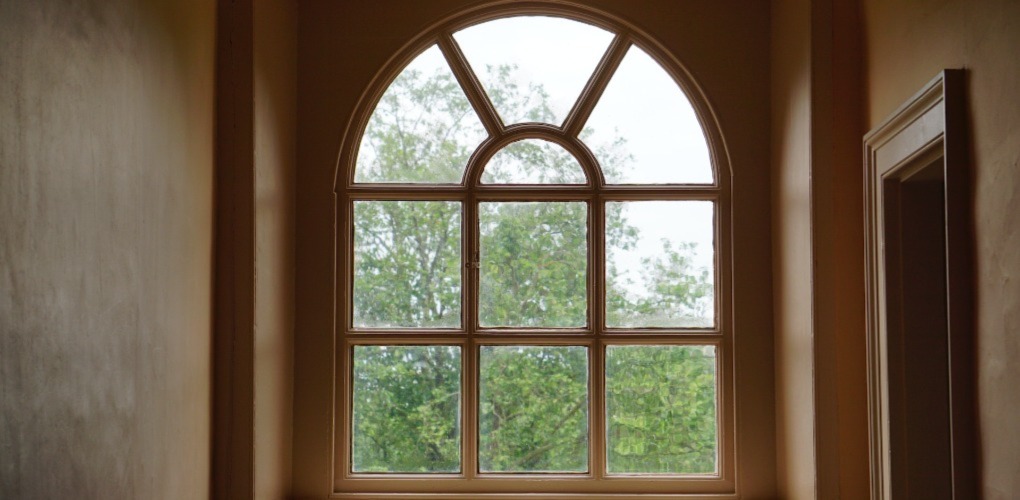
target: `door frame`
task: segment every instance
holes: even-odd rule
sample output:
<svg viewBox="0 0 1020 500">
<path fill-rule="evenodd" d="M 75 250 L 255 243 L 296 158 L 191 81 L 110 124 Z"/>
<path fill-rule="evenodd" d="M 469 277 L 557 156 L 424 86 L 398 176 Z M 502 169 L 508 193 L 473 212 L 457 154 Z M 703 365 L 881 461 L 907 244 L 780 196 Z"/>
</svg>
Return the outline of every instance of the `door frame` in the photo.
<svg viewBox="0 0 1020 500">
<path fill-rule="evenodd" d="M 888 186 L 902 183 L 919 168 L 941 160 L 944 185 L 945 228 L 948 402 L 952 498 L 976 498 L 976 485 L 974 407 L 973 286 L 970 176 L 967 123 L 964 92 L 965 70 L 944 70 L 884 121 L 864 137 L 867 336 L 867 360 L 869 415 L 869 454 L 872 499 L 892 499 L 889 384 L 887 287 L 885 213 L 892 201 L 885 199 Z"/>
</svg>

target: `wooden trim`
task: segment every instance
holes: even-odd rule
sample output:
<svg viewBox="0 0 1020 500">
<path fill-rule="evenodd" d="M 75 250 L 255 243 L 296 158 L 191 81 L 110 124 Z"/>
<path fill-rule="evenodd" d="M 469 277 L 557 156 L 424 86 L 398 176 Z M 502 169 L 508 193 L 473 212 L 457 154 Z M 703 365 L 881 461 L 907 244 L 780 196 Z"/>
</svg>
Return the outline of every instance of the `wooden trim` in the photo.
<svg viewBox="0 0 1020 500">
<path fill-rule="evenodd" d="M 255 468 L 254 387 L 255 270 L 254 67 L 254 14 L 252 0 L 234 1 L 220 0 L 217 5 L 217 26 L 216 105 L 214 287 L 212 474 L 211 495 L 218 499 L 252 498 L 254 494 Z"/>
<path fill-rule="evenodd" d="M 484 127 L 491 137 L 500 137 L 505 129 L 500 117 L 494 106 L 490 101 L 480 82 L 468 63 L 460 48 L 449 32 L 443 32 L 439 38 L 439 46 L 466 96 L 482 122 Z"/>
<path fill-rule="evenodd" d="M 886 344 L 889 319 L 896 314 L 885 291 L 895 284 L 886 269 L 885 256 L 896 243 L 886 241 L 886 210 L 896 202 L 884 194 L 895 197 L 900 184 L 931 161 L 941 161 L 945 188 L 945 227 L 948 333 L 949 411 L 953 499 L 975 498 L 977 494 L 974 453 L 973 323 L 969 186 L 963 70 L 945 70 L 864 138 L 866 235 L 867 349 L 871 494 L 874 499 L 892 498 L 889 390 L 889 362 Z"/>
<path fill-rule="evenodd" d="M 591 77 L 582 91 L 581 96 L 569 113 L 562 126 L 563 129 L 568 136 L 574 137 L 578 136 L 619 65 L 630 47 L 629 39 L 623 34 L 617 34 Z"/>
</svg>

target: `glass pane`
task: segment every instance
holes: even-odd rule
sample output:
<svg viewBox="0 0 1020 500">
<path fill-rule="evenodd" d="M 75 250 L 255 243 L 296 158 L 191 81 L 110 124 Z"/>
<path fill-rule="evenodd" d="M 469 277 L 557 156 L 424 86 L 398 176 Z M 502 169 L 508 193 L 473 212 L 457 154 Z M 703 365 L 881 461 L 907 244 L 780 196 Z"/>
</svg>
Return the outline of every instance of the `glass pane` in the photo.
<svg viewBox="0 0 1020 500">
<path fill-rule="evenodd" d="M 455 346 L 355 346 L 354 351 L 353 382 L 353 430 L 352 471 L 357 472 L 390 472 L 397 473 L 460 472 L 460 383 L 461 357 L 460 348 Z"/>
<path fill-rule="evenodd" d="M 548 141 L 536 139 L 526 139 L 509 144 L 493 156 L 486 166 L 481 179 L 484 184 L 585 184 L 586 178 L 583 169 L 574 157 L 559 145 Z"/>
<path fill-rule="evenodd" d="M 521 16 L 494 20 L 458 31 L 454 36 L 501 117 L 507 125 L 524 122 L 541 122 L 557 125 L 561 124 L 577 99 L 612 39 L 612 34 L 594 26 L 560 18 L 533 16 Z"/>
<path fill-rule="evenodd" d="M 702 474 L 715 472 L 717 455 L 716 388 L 716 371 L 715 348 L 711 346 L 647 346 L 608 346 L 606 356 L 607 465 L 610 473 Z"/>
<path fill-rule="evenodd" d="M 707 328 L 715 325 L 714 290 L 714 203 L 707 201 L 638 201 L 638 202 L 606 202 L 606 322 L 608 327 L 700 327 Z"/>
<path fill-rule="evenodd" d="M 461 207 L 459 202 L 429 201 L 355 201 L 354 206 L 354 299 L 353 322 L 355 327 L 398 328 L 455 328 L 460 326 L 461 272 Z"/>
<path fill-rule="evenodd" d="M 675 183 L 709 184 L 714 181 L 707 144 L 702 128 L 686 95 L 662 67 L 646 53 L 636 46 L 631 46 L 593 111 L 581 135 L 601 164 L 607 184 L 652 184 Z"/>
<path fill-rule="evenodd" d="M 433 46 L 414 59 L 398 76 L 382 96 L 369 120 L 358 151 L 355 183 L 460 183 L 470 155 L 487 134 L 437 46 Z"/>
<path fill-rule="evenodd" d="M 588 467 L 588 387 L 587 348 L 578 346 L 534 346 L 482 346 L 480 368 L 479 461 L 482 472 L 586 472 Z"/>
<path fill-rule="evenodd" d="M 587 293 L 587 204 L 582 202 L 492 202 L 479 205 L 480 243 L 480 269 L 479 318 L 482 326 L 497 327 L 581 327 L 586 325 Z"/>
</svg>

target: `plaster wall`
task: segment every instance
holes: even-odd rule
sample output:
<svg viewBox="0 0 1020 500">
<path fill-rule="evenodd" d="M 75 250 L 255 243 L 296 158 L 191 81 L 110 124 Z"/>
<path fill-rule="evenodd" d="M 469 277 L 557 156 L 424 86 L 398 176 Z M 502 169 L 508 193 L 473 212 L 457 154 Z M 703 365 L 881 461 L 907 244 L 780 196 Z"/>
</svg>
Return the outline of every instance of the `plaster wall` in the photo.
<svg viewBox="0 0 1020 500">
<path fill-rule="evenodd" d="M 860 498 L 868 494 L 867 439 L 864 315 L 862 174 L 860 144 L 863 128 L 861 121 L 859 12 L 857 2 L 823 0 L 773 2 L 772 120 L 773 241 L 777 419 L 777 477 L 783 498 Z"/>
<path fill-rule="evenodd" d="M 811 115 L 812 111 L 811 0 L 794 0 L 772 3 L 772 67 L 771 71 L 772 149 L 772 247 L 775 350 L 777 484 L 781 498 L 801 499 L 814 498 L 817 486 L 815 435 L 813 307 L 811 211 Z"/>
<path fill-rule="evenodd" d="M 334 345 L 334 289 L 335 211 L 333 187 L 341 141 L 350 116 L 373 77 L 401 47 L 429 25 L 465 7 L 486 3 L 471 0 L 334 2 L 308 0 L 299 4 L 298 55 L 298 106 L 297 239 L 294 416 L 294 495 L 322 499 L 332 490 L 332 429 Z M 677 2 L 660 0 L 637 3 L 623 0 L 590 0 L 582 3 L 621 17 L 648 32 L 676 55 L 703 89 L 719 123 L 732 164 L 735 340 L 738 450 L 737 481 L 744 498 L 775 497 L 775 462 L 772 331 L 769 146 L 769 3 L 730 0 Z"/>
<path fill-rule="evenodd" d="M 1020 428 L 1016 424 L 1020 408 L 1020 392 L 1016 388 L 1020 373 L 1020 260 L 1020 177 L 1020 61 L 1015 54 L 1020 44 L 1020 3 L 1008 0 L 954 1 L 865 0 L 864 4 L 866 119 L 869 128 L 875 126 L 943 68 L 966 68 L 970 127 L 975 270 L 975 280 L 979 475 L 982 497 L 994 500 L 1020 497 Z"/>
<path fill-rule="evenodd" d="M 254 3 L 254 211 L 255 266 L 254 357 L 254 499 L 285 499 L 290 492 L 292 420 L 294 275 L 294 214 L 296 71 L 296 5 L 288 0 L 261 0 Z"/>
<path fill-rule="evenodd" d="M 206 498 L 210 482 L 213 166 L 214 3 L 203 1 L 113 0 L 72 2 L 53 0 L 2 0 L 0 8 L 0 294 L 0 498 Z"/>
</svg>

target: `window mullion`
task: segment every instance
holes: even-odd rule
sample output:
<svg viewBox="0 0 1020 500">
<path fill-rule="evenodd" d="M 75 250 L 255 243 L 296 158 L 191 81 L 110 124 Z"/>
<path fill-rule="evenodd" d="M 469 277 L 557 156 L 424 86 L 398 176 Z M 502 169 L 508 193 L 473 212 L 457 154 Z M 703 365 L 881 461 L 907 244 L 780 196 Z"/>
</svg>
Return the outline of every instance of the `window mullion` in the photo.
<svg viewBox="0 0 1020 500">
<path fill-rule="evenodd" d="M 605 348 L 601 341 L 597 340 L 592 344 L 592 349 L 589 356 L 591 365 L 589 374 L 590 386 L 589 398 L 590 402 L 589 428 L 590 436 L 589 443 L 590 455 L 590 474 L 596 480 L 604 478 L 606 470 L 606 429 L 604 360 Z"/>
<path fill-rule="evenodd" d="M 472 190 L 467 193 L 463 208 L 462 225 L 463 242 L 462 251 L 462 279 L 464 283 L 461 307 L 464 313 L 463 321 L 464 329 L 471 338 L 477 333 L 478 325 L 479 256 L 478 197 Z"/>
<path fill-rule="evenodd" d="M 472 479 L 476 477 L 478 470 L 478 376 L 478 347 L 476 342 L 473 338 L 469 338 L 462 354 L 463 365 L 462 370 L 462 432 L 461 436 L 462 442 L 462 473 L 465 479 Z"/>
<path fill-rule="evenodd" d="M 589 427 L 590 465 L 590 472 L 595 479 L 602 479 L 606 470 L 605 426 L 604 367 L 604 347 L 599 338 L 605 326 L 604 315 L 604 278 L 605 202 L 598 196 L 590 202 L 589 249 L 589 273 L 591 286 L 588 297 L 591 327 L 596 338 L 590 354 L 590 423 Z"/>
<path fill-rule="evenodd" d="M 478 329 L 479 249 L 478 199 L 470 188 L 463 208 L 462 231 L 464 238 L 462 250 L 462 268 L 464 285 L 462 294 L 463 325 L 468 337 L 463 359 L 462 406 L 462 473 L 466 479 L 473 479 L 478 473 L 478 349 L 475 337 Z"/>
<path fill-rule="evenodd" d="M 588 298 L 590 327 L 597 337 L 605 329 L 605 308 L 604 304 L 605 298 L 605 271 L 605 203 L 601 196 L 597 196 L 590 201 L 589 214 L 589 276 L 590 288 Z"/>
</svg>

